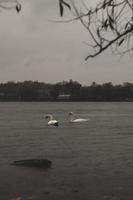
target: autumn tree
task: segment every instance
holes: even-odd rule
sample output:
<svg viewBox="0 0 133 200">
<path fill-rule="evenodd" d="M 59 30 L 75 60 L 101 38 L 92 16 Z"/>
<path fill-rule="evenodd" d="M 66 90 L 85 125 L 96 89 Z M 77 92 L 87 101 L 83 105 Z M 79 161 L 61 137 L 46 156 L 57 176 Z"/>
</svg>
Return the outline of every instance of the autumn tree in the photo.
<svg viewBox="0 0 133 200">
<path fill-rule="evenodd" d="M 83 26 L 88 32 L 91 37 L 91 44 L 90 41 L 87 44 L 87 45 L 92 48 L 92 53 L 88 55 L 85 59 L 96 57 L 98 55 L 102 53 L 109 48 L 111 48 L 112 53 L 120 54 L 124 55 L 122 54 L 128 53 L 132 55 L 133 51 L 133 0 L 102 0 L 98 2 L 94 8 L 90 7 L 86 1 L 81 0 L 80 3 L 81 3 L 79 7 L 79 2 L 72 0 L 59 0 L 60 15 L 63 16 L 64 14 L 64 10 L 67 9 L 72 10 L 70 11 L 74 14 L 71 20 L 66 20 L 66 22 L 77 21 L 75 20 L 80 21 Z"/>
</svg>

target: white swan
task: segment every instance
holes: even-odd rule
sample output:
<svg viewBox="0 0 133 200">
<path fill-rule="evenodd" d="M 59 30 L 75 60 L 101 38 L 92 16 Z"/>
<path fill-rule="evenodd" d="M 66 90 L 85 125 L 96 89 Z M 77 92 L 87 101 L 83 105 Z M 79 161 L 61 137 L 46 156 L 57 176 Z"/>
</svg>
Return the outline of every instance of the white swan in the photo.
<svg viewBox="0 0 133 200">
<path fill-rule="evenodd" d="M 79 118 L 75 119 L 73 117 L 74 113 L 73 112 L 69 112 L 70 122 L 76 122 L 74 123 L 79 122 L 86 122 L 90 119 Z"/>
<path fill-rule="evenodd" d="M 54 120 L 52 115 L 50 114 L 48 114 L 48 116 L 47 114 L 45 118 L 49 120 L 48 123 L 48 125 L 53 126 L 57 126 L 58 127 L 59 126 L 59 122 L 56 120 Z"/>
</svg>

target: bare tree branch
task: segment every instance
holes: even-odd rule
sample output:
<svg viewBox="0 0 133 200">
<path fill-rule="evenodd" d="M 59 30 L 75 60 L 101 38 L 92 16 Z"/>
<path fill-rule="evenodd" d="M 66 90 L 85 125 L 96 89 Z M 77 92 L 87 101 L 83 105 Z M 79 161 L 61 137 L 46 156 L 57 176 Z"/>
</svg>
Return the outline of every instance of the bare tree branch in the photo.
<svg viewBox="0 0 133 200">
<path fill-rule="evenodd" d="M 79 20 L 83 26 L 88 32 L 91 38 L 92 44 L 90 44 L 91 48 L 92 46 L 94 51 L 93 53 L 88 55 L 85 60 L 95 57 L 102 53 L 107 49 L 110 47 L 110 48 L 115 47 L 115 49 L 114 53 L 116 52 L 120 54 L 133 52 L 133 0 L 102 0 L 93 8 L 91 8 L 82 0 L 81 1 L 82 4 L 84 9 L 78 8 L 77 3 L 75 5 L 73 0 L 64 0 L 69 2 L 70 7 L 74 10 L 74 12 L 76 17 L 72 17 L 74 18 L 66 21 L 66 22 L 70 22 L 74 20 Z"/>
</svg>

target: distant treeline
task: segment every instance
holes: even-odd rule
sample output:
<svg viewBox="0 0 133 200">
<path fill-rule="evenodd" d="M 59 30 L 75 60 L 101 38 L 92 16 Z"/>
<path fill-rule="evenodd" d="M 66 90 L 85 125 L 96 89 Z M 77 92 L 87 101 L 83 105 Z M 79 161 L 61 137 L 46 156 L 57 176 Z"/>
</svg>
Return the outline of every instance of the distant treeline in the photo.
<svg viewBox="0 0 133 200">
<path fill-rule="evenodd" d="M 50 84 L 36 81 L 12 82 L 2 83 L 0 85 L 0 101 L 133 101 L 133 84 L 131 83 L 126 82 L 121 85 L 114 85 L 110 82 L 102 84 L 98 84 L 95 82 L 88 86 L 83 86 L 79 83 L 75 81 L 71 80 L 67 81 L 65 81 L 54 84 Z"/>
</svg>

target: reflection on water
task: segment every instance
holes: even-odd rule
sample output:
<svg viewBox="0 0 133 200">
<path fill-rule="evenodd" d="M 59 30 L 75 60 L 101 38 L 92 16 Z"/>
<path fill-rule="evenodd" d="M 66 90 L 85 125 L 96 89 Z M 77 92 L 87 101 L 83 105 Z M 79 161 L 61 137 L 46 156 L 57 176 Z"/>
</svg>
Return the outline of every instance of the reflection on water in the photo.
<svg viewBox="0 0 133 200">
<path fill-rule="evenodd" d="M 51 200 L 61 199 L 68 200 L 78 199 L 87 200 L 104 200 L 102 199 L 113 200 L 117 199 L 126 200 L 132 200 L 133 192 L 132 193 L 133 177 L 133 108 L 132 103 L 87 103 L 75 102 L 67 103 L 63 102 L 55 103 L 0 103 L 0 200 L 42 200 L 46 199 Z M 26 159 L 27 158 L 47 158 L 52 161 L 52 168 L 47 171 L 23 168 L 10 165 L 14 160 Z M 60 121 L 60 127 L 48 127 L 45 119 L 45 115 L 51 113 Z M 68 112 L 74 111 L 76 117 L 89 118 L 88 122 L 75 124 L 69 123 Z"/>
</svg>

